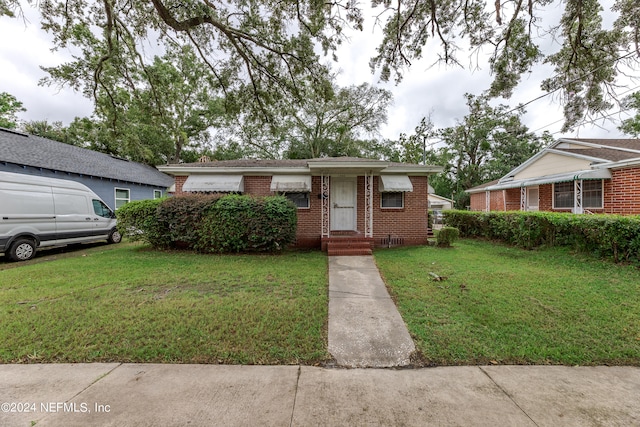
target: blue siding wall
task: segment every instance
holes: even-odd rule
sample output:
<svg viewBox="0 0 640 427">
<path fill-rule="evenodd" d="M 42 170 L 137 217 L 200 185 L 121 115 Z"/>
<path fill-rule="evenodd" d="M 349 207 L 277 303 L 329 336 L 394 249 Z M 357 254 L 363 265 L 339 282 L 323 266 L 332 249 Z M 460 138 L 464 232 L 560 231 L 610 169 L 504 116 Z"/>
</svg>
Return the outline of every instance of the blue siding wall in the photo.
<svg viewBox="0 0 640 427">
<path fill-rule="evenodd" d="M 111 209 L 115 210 L 115 188 L 129 190 L 130 196 L 130 201 L 149 199 L 154 199 L 154 190 L 160 190 L 163 196 L 167 195 L 165 188 L 110 179 L 106 179 L 51 170 L 17 165 L 10 163 L 0 162 L 0 171 L 18 173 L 70 180 L 76 181 L 85 185 L 97 194 Z"/>
</svg>

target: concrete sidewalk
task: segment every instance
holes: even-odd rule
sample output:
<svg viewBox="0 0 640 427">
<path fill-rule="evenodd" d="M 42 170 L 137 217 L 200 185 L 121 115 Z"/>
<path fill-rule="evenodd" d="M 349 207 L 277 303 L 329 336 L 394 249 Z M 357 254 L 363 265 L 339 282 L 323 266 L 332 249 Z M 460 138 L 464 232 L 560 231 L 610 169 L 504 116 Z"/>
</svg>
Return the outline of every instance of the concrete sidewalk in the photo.
<svg viewBox="0 0 640 427">
<path fill-rule="evenodd" d="M 335 369 L 301 366 L 251 366 L 128 364 L 52 364 L 46 365 L 0 365 L 0 425 L 5 426 L 247 426 L 399 426 L 625 426 L 640 425 L 640 368 L 622 367 L 493 366 L 408 369 Z"/>
<path fill-rule="evenodd" d="M 329 292 L 328 349 L 338 366 L 349 367 L 393 367 L 410 365 L 410 355 L 416 350 L 405 324 L 394 303 L 390 297 L 372 256 L 329 256 Z"/>
</svg>

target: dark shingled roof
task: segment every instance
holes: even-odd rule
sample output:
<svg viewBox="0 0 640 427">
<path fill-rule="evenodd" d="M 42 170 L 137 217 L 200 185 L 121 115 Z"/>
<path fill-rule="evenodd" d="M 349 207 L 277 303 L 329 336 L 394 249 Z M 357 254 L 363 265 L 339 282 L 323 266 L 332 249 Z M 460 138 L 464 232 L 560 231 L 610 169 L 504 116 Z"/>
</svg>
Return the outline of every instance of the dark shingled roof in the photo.
<svg viewBox="0 0 640 427">
<path fill-rule="evenodd" d="M 264 159 L 238 159 L 236 160 L 227 160 L 203 162 L 172 164 L 169 166 L 176 167 L 218 167 L 239 168 L 262 167 L 306 167 L 308 160 L 286 160 Z"/>
<path fill-rule="evenodd" d="M 0 128 L 0 161 L 15 164 L 79 174 L 162 187 L 167 187 L 173 184 L 173 178 L 150 166 L 118 158 L 105 154 L 40 137 Z"/>
<path fill-rule="evenodd" d="M 352 163 L 378 161 L 377 159 L 372 159 L 353 157 L 323 157 L 325 158 L 303 159 L 248 159 L 228 160 L 201 162 L 189 163 L 171 164 L 172 167 L 209 167 L 245 168 L 258 167 L 270 168 L 273 167 L 299 167 L 303 168 L 307 167 L 309 163 L 320 162 L 337 162 Z M 393 162 L 387 162 L 389 166 L 393 167 L 414 166 L 420 166 L 412 164 Z"/>
<path fill-rule="evenodd" d="M 568 140 L 572 140 L 595 144 L 606 146 L 613 147 L 625 148 L 635 150 L 640 150 L 640 139 L 596 139 L 574 138 L 565 138 Z"/>
<path fill-rule="evenodd" d="M 574 154 L 588 156 L 612 162 L 622 161 L 623 160 L 634 159 L 640 157 L 640 153 L 636 153 L 627 151 L 623 151 L 609 148 L 592 148 L 570 149 L 560 148 L 557 150 Z"/>
<path fill-rule="evenodd" d="M 557 150 L 575 154 L 583 155 L 601 159 L 612 162 L 634 159 L 640 157 L 640 139 L 595 139 L 573 138 L 564 138 L 563 141 L 573 141 L 589 143 L 601 146 L 602 147 L 590 147 L 584 146 L 580 148 L 556 148 Z M 637 152 L 629 151 L 624 150 L 634 150 Z"/>
</svg>

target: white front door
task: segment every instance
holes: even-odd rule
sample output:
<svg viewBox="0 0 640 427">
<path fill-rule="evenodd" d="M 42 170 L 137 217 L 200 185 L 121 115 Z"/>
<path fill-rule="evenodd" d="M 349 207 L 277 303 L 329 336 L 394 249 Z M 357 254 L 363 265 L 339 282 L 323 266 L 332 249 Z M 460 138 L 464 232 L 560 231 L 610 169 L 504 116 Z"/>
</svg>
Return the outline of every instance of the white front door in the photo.
<svg viewBox="0 0 640 427">
<path fill-rule="evenodd" d="M 331 230 L 356 230 L 356 178 L 332 178 L 330 194 L 331 200 Z"/>
<path fill-rule="evenodd" d="M 527 187 L 527 211 L 538 211 L 539 209 L 539 187 Z"/>
</svg>

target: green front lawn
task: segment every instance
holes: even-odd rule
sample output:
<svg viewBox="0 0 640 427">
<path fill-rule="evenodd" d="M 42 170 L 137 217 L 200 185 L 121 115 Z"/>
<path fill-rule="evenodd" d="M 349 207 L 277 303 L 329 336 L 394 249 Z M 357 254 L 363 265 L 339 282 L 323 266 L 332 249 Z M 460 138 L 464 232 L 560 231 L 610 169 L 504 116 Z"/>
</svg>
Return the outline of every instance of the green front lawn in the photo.
<svg viewBox="0 0 640 427">
<path fill-rule="evenodd" d="M 277 255 L 204 255 L 187 252 L 156 252 L 143 245 L 124 243 L 119 245 L 101 246 L 64 253 L 44 253 L 28 263 L 0 263 L 0 363 L 36 362 L 86 362 L 99 361 L 255 364 L 315 364 L 328 359 L 326 328 L 328 306 L 326 254 L 319 252 L 287 252 Z M 640 365 L 640 270 L 631 266 L 617 265 L 558 249 L 528 251 L 482 241 L 461 240 L 453 248 L 417 247 L 376 250 L 376 260 L 415 341 L 424 363 L 442 365 L 501 363 L 588 365 L 605 364 Z M 436 282 L 430 272 L 444 279 Z"/>
<path fill-rule="evenodd" d="M 545 364 L 588 365 L 611 364 L 640 365 L 640 270 L 634 266 L 617 265 L 556 248 L 537 251 L 529 251 L 477 240 L 461 240 L 449 249 L 430 247 L 401 248 L 376 251 L 376 260 L 425 363 L 441 365 L 486 364 Z M 437 282 L 430 273 L 444 279 Z"/>
<path fill-rule="evenodd" d="M 140 245 L 125 243 L 118 245 L 97 247 L 65 254 L 54 261 L 45 261 L 45 253 L 28 265 L 0 263 L 0 363 L 33 362 L 85 362 L 106 361 L 139 362 L 276 364 L 312 363 L 326 359 L 327 279 L 327 259 L 322 252 L 289 252 L 278 255 L 225 256 L 203 255 L 185 252 L 157 252 Z"/>
</svg>

